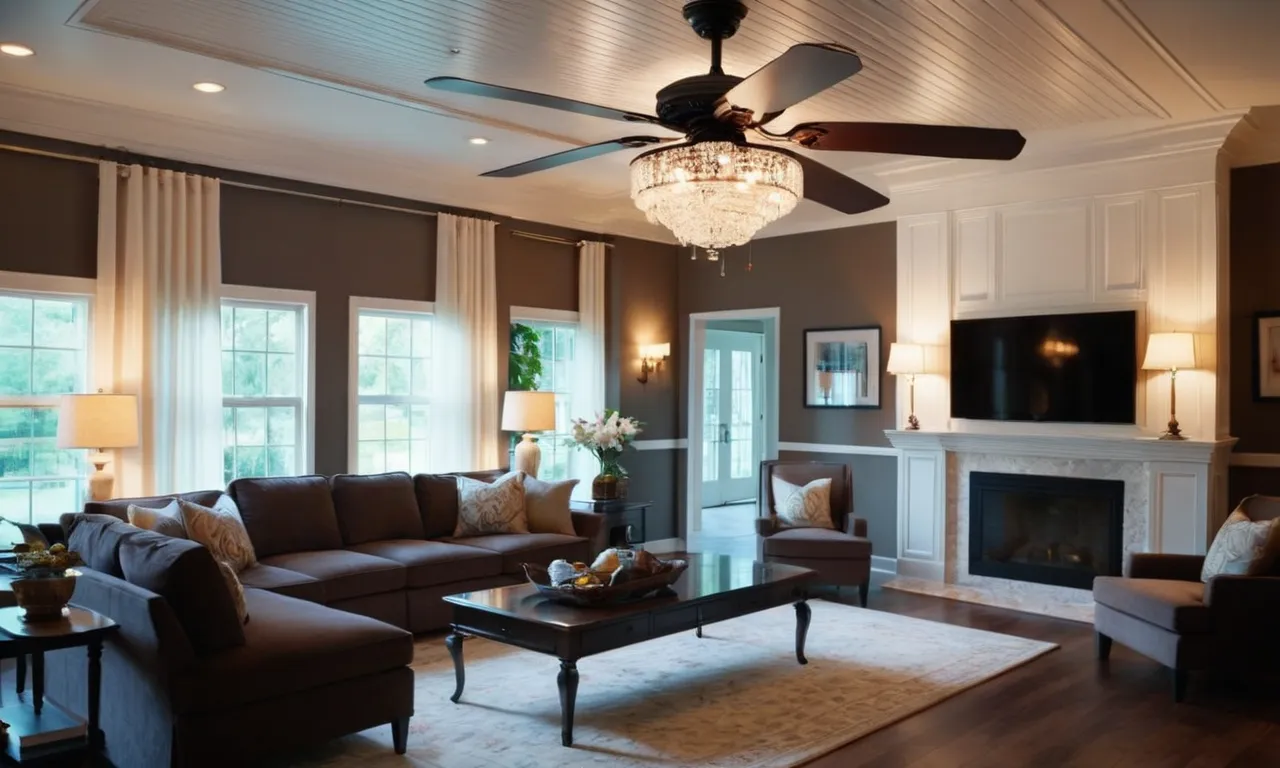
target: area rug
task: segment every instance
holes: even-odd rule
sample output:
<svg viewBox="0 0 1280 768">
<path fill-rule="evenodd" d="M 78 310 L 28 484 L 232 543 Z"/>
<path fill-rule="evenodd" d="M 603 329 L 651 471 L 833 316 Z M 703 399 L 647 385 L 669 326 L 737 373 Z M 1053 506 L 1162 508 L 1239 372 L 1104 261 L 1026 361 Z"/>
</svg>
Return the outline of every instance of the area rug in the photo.
<svg viewBox="0 0 1280 768">
<path fill-rule="evenodd" d="M 449 703 L 455 682 L 451 662 L 440 636 L 419 641 L 415 655 L 416 694 L 407 756 L 394 756 L 388 725 L 351 736 L 276 765 L 294 768 L 338 768 L 408 766 L 431 768 L 568 768 L 572 766 L 608 766 L 612 768 L 786 768 L 801 764 L 1027 662 L 1057 647 L 1052 644 L 822 601 L 811 601 L 812 619 L 806 650 L 808 666 L 797 665 L 794 655 L 795 612 L 788 606 L 708 626 L 700 640 L 690 631 L 584 659 L 578 665 L 580 673 L 574 747 L 561 747 L 556 659 L 477 639 L 465 641 L 467 687 L 459 704 Z"/>
</svg>

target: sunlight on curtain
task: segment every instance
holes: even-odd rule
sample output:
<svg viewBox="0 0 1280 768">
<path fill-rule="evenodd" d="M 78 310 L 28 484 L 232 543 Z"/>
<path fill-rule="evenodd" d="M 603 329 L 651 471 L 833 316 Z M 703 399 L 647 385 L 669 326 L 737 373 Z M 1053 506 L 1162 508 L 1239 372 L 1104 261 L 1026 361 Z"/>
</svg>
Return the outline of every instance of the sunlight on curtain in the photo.
<svg viewBox="0 0 1280 768">
<path fill-rule="evenodd" d="M 576 345 L 573 402 L 576 417 L 589 419 L 606 407 L 605 343 L 606 337 L 605 314 L 605 243 L 585 240 L 579 247 L 579 325 Z M 578 450 L 572 452 L 570 475 L 581 480 L 574 490 L 574 499 L 590 499 L 591 483 L 598 470 L 597 462 L 588 452 Z"/>
</svg>

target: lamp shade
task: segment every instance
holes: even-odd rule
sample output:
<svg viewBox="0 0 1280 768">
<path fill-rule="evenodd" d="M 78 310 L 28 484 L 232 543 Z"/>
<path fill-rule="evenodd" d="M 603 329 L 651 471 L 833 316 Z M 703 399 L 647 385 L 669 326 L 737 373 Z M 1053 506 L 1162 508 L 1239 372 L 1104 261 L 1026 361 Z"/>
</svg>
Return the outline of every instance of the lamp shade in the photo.
<svg viewBox="0 0 1280 768">
<path fill-rule="evenodd" d="M 63 395 L 60 402 L 57 432 L 57 446 L 61 448 L 83 448 L 102 449 L 134 447 L 138 445 L 139 437 L 137 398 L 134 394 L 100 394 Z"/>
<path fill-rule="evenodd" d="M 547 431 L 555 428 L 555 393 L 535 391 L 507 391 L 504 396 L 504 400 L 501 427 L 503 431 L 524 432 Z"/>
<path fill-rule="evenodd" d="M 906 343 L 892 343 L 890 349 L 886 370 L 889 374 L 900 375 L 925 373 L 924 358 L 924 349 L 922 345 Z"/>
<path fill-rule="evenodd" d="M 1143 369 L 1146 370 L 1194 369 L 1196 363 L 1193 334 L 1188 332 L 1165 332 L 1150 334 Z"/>
<path fill-rule="evenodd" d="M 660 343 L 641 346 L 641 357 L 648 359 L 659 359 L 668 357 L 670 354 L 670 343 Z"/>
</svg>

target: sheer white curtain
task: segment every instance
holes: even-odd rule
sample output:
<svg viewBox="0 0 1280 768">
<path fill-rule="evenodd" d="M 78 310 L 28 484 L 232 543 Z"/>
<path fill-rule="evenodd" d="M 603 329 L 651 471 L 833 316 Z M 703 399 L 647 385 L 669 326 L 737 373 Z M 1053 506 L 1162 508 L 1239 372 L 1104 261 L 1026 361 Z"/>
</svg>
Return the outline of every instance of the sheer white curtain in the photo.
<svg viewBox="0 0 1280 768">
<path fill-rule="evenodd" d="M 438 217 L 436 294 L 433 339 L 431 421 L 431 463 L 433 471 L 464 471 L 500 467 L 498 405 L 499 394 L 495 264 L 495 222 L 441 213 Z"/>
<path fill-rule="evenodd" d="M 100 163 L 98 259 L 94 361 L 95 384 L 105 391 L 139 395 L 140 447 L 116 452 L 116 496 L 148 495 L 216 488 L 222 485 L 222 413 L 220 323 L 221 260 L 220 255 L 219 182 L 215 179 L 132 165 L 122 178 L 116 163 Z"/>
<path fill-rule="evenodd" d="M 605 305 L 606 246 L 603 242 L 585 241 L 579 246 L 579 325 L 575 346 L 575 350 L 572 401 L 575 417 L 590 418 L 606 408 Z M 574 498 L 590 499 L 591 481 L 599 471 L 596 459 L 584 451 L 576 450 L 571 454 L 571 475 L 582 480 L 574 489 Z"/>
</svg>

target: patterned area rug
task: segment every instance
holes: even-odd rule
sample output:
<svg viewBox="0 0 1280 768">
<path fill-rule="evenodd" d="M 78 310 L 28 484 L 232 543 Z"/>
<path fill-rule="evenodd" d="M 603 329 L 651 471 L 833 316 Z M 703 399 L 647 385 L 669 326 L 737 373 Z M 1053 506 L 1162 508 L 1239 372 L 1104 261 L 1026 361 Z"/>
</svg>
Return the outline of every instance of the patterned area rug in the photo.
<svg viewBox="0 0 1280 768">
<path fill-rule="evenodd" d="M 1053 644 L 816 600 L 811 602 L 812 620 L 806 649 L 809 665 L 800 667 L 794 658 L 794 610 L 788 606 L 709 626 L 700 641 L 691 631 L 581 660 L 574 747 L 561 747 L 556 659 L 477 639 L 465 641 L 467 685 L 459 705 L 448 702 L 454 683 L 452 665 L 440 635 L 419 641 L 414 665 L 417 689 L 407 757 L 393 755 L 389 725 L 363 732 L 276 765 L 294 768 L 336 768 L 408 766 L 436 768 L 568 768 L 572 766 L 608 766 L 612 768 L 785 768 L 806 762 L 1053 650 Z"/>
</svg>

